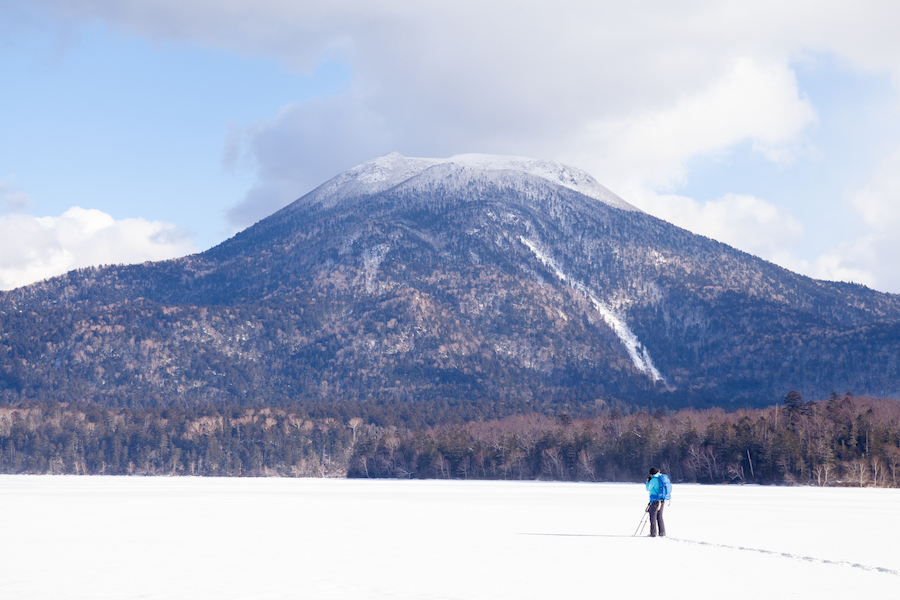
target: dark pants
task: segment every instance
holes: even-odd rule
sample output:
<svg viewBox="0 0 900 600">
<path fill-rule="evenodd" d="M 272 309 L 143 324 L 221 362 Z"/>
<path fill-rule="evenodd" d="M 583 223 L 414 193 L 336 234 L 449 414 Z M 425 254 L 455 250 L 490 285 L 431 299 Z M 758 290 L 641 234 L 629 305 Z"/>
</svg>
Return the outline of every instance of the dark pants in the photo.
<svg viewBox="0 0 900 600">
<path fill-rule="evenodd" d="M 650 531 L 650 537 L 662 536 L 661 537 L 666 535 L 663 517 L 664 501 L 650 502 L 649 509 Z"/>
</svg>

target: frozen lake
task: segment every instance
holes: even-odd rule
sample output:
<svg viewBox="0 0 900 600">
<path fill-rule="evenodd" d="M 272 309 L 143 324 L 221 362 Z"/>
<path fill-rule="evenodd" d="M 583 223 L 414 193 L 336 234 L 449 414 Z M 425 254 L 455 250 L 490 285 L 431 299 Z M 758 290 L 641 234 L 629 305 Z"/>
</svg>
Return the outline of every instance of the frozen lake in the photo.
<svg viewBox="0 0 900 600">
<path fill-rule="evenodd" d="M 399 481 L 296 479 L 239 479 L 0 476 L 0 597 L 4 599 L 186 599 L 195 600 L 308 598 L 391 599 L 545 599 L 648 598 L 664 585 L 670 598 L 797 598 L 896 597 L 900 584 L 900 518 L 900 490 L 675 485 L 673 500 L 665 512 L 669 539 L 632 538 L 647 500 L 643 485 L 525 482 Z"/>
</svg>

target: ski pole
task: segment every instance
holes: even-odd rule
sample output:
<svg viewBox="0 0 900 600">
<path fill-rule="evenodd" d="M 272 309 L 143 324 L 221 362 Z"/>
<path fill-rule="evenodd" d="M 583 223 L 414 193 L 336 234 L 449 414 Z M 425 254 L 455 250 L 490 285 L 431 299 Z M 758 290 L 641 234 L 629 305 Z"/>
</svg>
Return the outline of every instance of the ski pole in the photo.
<svg viewBox="0 0 900 600">
<path fill-rule="evenodd" d="M 638 535 L 638 529 L 640 529 L 641 535 L 645 526 L 645 520 L 647 519 L 649 512 L 649 502 L 640 521 L 640 522 L 633 536 L 634 537 Z"/>
<path fill-rule="evenodd" d="M 636 537 L 639 529 L 643 534 L 644 530 L 644 522 L 647 518 L 648 513 L 645 508 L 643 516 L 641 514 L 641 521 L 642 522 L 638 523 L 637 529 L 634 530 L 634 534 L 630 537 Z M 646 507 L 649 508 L 649 505 Z"/>
</svg>

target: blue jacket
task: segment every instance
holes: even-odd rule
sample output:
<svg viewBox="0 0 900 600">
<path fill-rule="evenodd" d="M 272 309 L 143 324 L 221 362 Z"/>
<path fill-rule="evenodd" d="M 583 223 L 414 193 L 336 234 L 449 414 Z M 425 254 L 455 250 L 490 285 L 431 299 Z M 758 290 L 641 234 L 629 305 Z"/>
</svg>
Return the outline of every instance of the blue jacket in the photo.
<svg viewBox="0 0 900 600">
<path fill-rule="evenodd" d="M 660 486 L 659 479 L 659 473 L 652 475 L 649 481 L 646 482 L 645 487 L 649 493 L 651 502 L 658 501 L 660 500 L 659 495 Z"/>
</svg>

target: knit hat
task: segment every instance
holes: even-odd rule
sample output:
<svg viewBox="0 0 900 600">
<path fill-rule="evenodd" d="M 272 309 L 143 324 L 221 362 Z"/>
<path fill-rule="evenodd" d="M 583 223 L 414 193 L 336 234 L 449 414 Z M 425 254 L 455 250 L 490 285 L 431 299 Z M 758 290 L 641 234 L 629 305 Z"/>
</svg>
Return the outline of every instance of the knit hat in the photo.
<svg viewBox="0 0 900 600">
<path fill-rule="evenodd" d="M 654 475 L 660 472 L 659 471 L 657 468 L 653 467 L 651 467 L 649 471 L 650 475 Z"/>
</svg>

